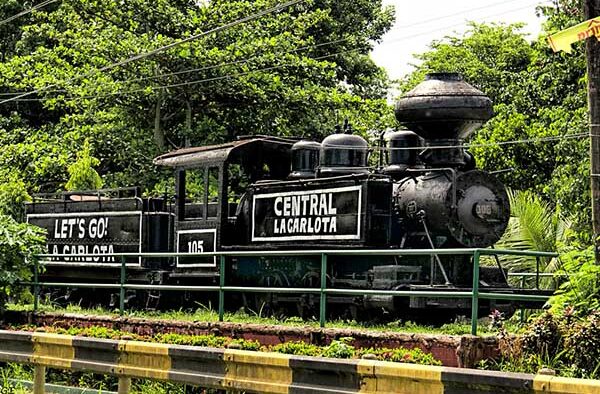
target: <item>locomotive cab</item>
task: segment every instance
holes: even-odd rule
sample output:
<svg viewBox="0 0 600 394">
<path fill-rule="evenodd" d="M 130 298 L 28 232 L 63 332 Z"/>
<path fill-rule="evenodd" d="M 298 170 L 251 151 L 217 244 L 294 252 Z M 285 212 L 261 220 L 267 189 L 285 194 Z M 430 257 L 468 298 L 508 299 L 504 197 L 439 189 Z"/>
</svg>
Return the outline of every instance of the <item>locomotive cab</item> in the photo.
<svg viewBox="0 0 600 394">
<path fill-rule="evenodd" d="M 174 251 L 184 253 L 212 252 L 225 249 L 240 243 L 239 223 L 236 214 L 245 201 L 245 188 L 251 183 L 266 179 L 275 181 L 286 179 L 290 171 L 290 151 L 295 140 L 273 137 L 265 137 L 257 136 L 219 145 L 181 149 L 158 157 L 154 161 L 155 165 L 171 167 L 175 170 L 175 185 L 176 189 L 175 202 Z M 196 258 L 181 257 L 176 259 L 176 272 L 171 276 L 184 278 L 195 277 L 206 277 L 215 278 L 218 274 L 216 267 L 217 258 L 205 258 L 200 260 Z"/>
</svg>

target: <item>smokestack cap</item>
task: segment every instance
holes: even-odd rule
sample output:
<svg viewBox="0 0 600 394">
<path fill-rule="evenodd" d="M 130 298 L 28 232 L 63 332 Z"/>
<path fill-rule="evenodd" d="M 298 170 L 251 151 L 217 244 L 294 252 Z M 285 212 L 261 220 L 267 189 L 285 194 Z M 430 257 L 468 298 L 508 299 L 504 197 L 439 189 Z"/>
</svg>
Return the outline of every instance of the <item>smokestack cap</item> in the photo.
<svg viewBox="0 0 600 394">
<path fill-rule="evenodd" d="M 395 114 L 398 121 L 426 140 L 439 139 L 464 139 L 493 116 L 492 101 L 484 93 L 465 82 L 459 73 L 432 73 L 427 75 L 425 80 L 397 101 L 395 109 Z"/>
</svg>

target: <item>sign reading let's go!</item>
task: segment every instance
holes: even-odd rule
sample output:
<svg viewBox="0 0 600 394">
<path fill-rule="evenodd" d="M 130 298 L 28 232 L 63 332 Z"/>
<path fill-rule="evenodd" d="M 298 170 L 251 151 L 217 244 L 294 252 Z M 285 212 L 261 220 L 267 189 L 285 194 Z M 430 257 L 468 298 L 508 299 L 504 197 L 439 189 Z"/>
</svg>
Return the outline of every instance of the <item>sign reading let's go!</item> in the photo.
<svg viewBox="0 0 600 394">
<path fill-rule="evenodd" d="M 252 241 L 326 240 L 360 240 L 360 221 L 362 205 L 361 201 L 362 195 L 361 185 L 335 188 L 274 193 L 258 194 L 253 195 Z"/>
</svg>

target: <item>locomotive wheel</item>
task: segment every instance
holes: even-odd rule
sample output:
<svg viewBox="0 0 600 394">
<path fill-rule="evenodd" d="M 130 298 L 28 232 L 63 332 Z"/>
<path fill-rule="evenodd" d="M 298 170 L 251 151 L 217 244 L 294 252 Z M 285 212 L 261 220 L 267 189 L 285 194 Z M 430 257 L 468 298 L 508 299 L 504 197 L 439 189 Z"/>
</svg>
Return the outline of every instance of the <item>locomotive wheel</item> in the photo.
<svg viewBox="0 0 600 394">
<path fill-rule="evenodd" d="M 255 293 L 247 298 L 253 298 L 253 311 L 260 317 L 280 315 L 285 315 L 285 311 L 281 307 L 276 298 L 276 295 L 272 292 L 267 292 L 263 293 Z M 290 285 L 286 275 L 278 271 L 274 271 L 263 277 L 258 286 L 267 288 L 272 287 L 289 287 Z"/>
<path fill-rule="evenodd" d="M 304 320 L 316 320 L 319 316 L 319 304 L 320 300 L 318 294 L 305 294 L 300 297 L 300 301 L 296 305 L 298 315 Z M 319 288 L 320 284 L 320 272 L 311 270 L 305 274 L 301 280 L 302 287 L 307 288 Z M 327 276 L 327 286 L 329 287 L 331 282 L 329 276 Z"/>
</svg>

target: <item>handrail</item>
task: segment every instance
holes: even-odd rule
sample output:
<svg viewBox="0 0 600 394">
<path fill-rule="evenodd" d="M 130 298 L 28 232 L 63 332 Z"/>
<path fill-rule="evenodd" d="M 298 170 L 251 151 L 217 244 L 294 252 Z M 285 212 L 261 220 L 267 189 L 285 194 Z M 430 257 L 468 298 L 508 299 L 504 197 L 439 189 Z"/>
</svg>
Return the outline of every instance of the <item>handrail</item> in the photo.
<svg viewBox="0 0 600 394">
<path fill-rule="evenodd" d="M 548 277 L 567 276 L 571 276 L 567 273 L 558 272 L 552 273 L 543 273 L 535 274 L 537 273 L 516 272 L 509 272 L 508 271 L 507 276 L 522 277 L 537 277 L 535 276 L 544 277 Z"/>
<path fill-rule="evenodd" d="M 37 259 L 34 266 L 34 281 L 21 283 L 34 286 L 34 310 L 38 309 L 40 287 L 98 288 L 115 289 L 119 291 L 119 313 L 124 315 L 126 290 L 200 291 L 217 291 L 219 296 L 218 308 L 219 320 L 223 322 L 224 316 L 225 292 L 250 292 L 254 293 L 267 292 L 319 294 L 319 321 L 321 327 L 325 327 L 327 295 L 382 295 L 408 297 L 465 298 L 471 299 L 471 333 L 476 336 L 479 310 L 479 299 L 497 299 L 513 301 L 546 301 L 549 297 L 545 295 L 533 294 L 523 294 L 493 293 L 481 291 L 479 284 L 480 257 L 490 255 L 516 255 L 542 257 L 557 257 L 558 253 L 537 251 L 520 251 L 496 249 L 466 248 L 452 249 L 340 249 L 310 250 L 222 251 L 195 253 L 118 253 L 96 254 L 38 254 L 39 259 L 58 258 L 120 258 L 120 262 L 110 263 L 113 268 L 120 267 L 119 283 L 85 283 L 39 282 L 39 263 Z M 473 256 L 472 291 L 460 291 L 406 290 L 350 289 L 328 288 L 327 283 L 328 256 L 419 256 L 454 255 Z M 313 288 L 271 288 L 240 286 L 226 286 L 226 277 L 227 257 L 266 257 L 269 256 L 321 256 L 320 286 Z M 219 284 L 210 286 L 189 286 L 132 284 L 126 282 L 128 265 L 127 258 L 156 258 L 193 257 L 198 258 L 217 257 L 219 261 Z M 520 273 L 524 282 L 525 276 L 535 276 L 537 284 L 540 277 L 549 275 L 540 272 L 538 263 L 536 273 Z"/>
<path fill-rule="evenodd" d="M 140 252 L 93 254 L 39 254 L 38 257 L 42 258 L 65 257 L 146 257 L 150 258 L 171 257 L 211 257 L 215 256 L 238 257 L 285 256 L 317 256 L 322 254 L 331 255 L 364 255 L 375 254 L 379 256 L 444 255 L 473 255 L 476 251 L 483 255 L 514 255 L 548 257 L 557 257 L 560 255 L 554 252 L 534 251 L 520 251 L 497 249 L 467 248 L 445 248 L 441 249 L 335 249 L 313 250 L 270 250 L 258 251 L 254 250 L 242 251 L 221 251 L 194 253 L 184 252 L 163 252 L 159 253 L 155 252 L 150 253 Z"/>
</svg>

